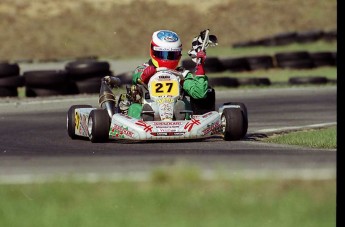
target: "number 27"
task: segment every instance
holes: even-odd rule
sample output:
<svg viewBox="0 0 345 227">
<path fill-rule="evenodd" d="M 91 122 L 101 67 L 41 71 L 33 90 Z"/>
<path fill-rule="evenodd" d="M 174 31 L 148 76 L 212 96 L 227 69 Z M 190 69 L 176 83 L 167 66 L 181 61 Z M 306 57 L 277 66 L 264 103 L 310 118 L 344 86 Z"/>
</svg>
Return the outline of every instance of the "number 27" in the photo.
<svg viewBox="0 0 345 227">
<path fill-rule="evenodd" d="M 167 92 L 170 93 L 172 89 L 173 85 L 173 83 L 157 83 L 156 86 L 156 92 L 158 93 L 162 93 L 164 92 L 163 88 L 164 90 L 164 85 L 168 87 L 168 88 Z"/>
</svg>

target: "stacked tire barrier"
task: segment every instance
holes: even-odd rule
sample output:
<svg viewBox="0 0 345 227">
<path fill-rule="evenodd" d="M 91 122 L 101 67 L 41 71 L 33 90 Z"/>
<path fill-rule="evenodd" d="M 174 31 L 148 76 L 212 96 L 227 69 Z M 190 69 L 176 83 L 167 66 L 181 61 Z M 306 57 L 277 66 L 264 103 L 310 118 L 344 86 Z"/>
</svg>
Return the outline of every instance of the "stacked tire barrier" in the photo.
<svg viewBox="0 0 345 227">
<path fill-rule="evenodd" d="M 36 70 L 32 71 L 27 71 L 22 74 L 25 80 L 25 95 L 28 97 L 47 96 L 60 95 L 64 95 L 75 94 L 76 92 L 75 88 L 69 79 L 67 71 L 62 70 Z"/>
<path fill-rule="evenodd" d="M 317 41 L 322 40 L 330 42 L 336 40 L 337 40 L 337 31 L 335 30 L 326 31 L 320 30 L 309 30 L 307 31 L 294 32 L 289 32 L 281 33 L 271 36 L 264 37 L 256 40 L 251 40 L 239 42 L 232 45 L 233 48 L 249 47 L 258 46 L 277 46 L 286 45 L 294 43 L 304 43 L 313 42 Z"/>
<path fill-rule="evenodd" d="M 76 88 L 76 92 L 79 94 L 88 93 L 98 93 L 101 85 L 101 80 L 104 76 L 108 75 L 112 75 L 110 68 L 110 64 L 105 61 L 83 60 L 76 61 L 70 62 L 66 64 L 65 69 L 68 74 L 70 81 L 74 84 Z"/>
<path fill-rule="evenodd" d="M 38 70 L 26 71 L 20 74 L 20 69 L 18 63 L 0 62 L 0 97 L 13 97 L 18 96 L 18 87 L 25 87 L 25 94 L 27 97 L 48 96 L 99 93 L 102 78 L 107 75 L 114 75 L 110 68 L 110 64 L 106 61 L 99 61 L 96 59 L 79 59 L 67 63 L 63 70 Z M 293 52 L 280 52 L 276 53 L 272 56 L 268 55 L 259 55 L 240 57 L 230 57 L 226 58 L 208 57 L 205 63 L 205 69 L 207 73 L 230 72 L 245 72 L 259 70 L 265 70 L 273 68 L 292 69 L 310 69 L 318 67 L 331 66 L 337 67 L 337 52 L 327 51 L 314 52 L 302 51 L 295 51 Z M 222 77 L 209 77 L 209 84 L 213 87 L 217 86 L 236 87 L 245 85 L 264 86 L 271 85 L 270 79 L 266 78 L 246 77 L 244 76 L 240 78 Z M 306 78 L 293 77 L 287 82 L 290 84 L 304 84 L 308 83 L 315 84 L 320 84 L 330 82 L 327 78 L 320 76 L 310 76 Z M 132 72 L 130 71 L 116 75 L 121 81 L 123 87 L 127 86 L 132 84 Z M 194 72 L 195 63 L 190 59 L 186 59 L 182 61 L 182 67 Z"/>
<path fill-rule="evenodd" d="M 227 71 L 236 72 L 253 71 L 262 69 L 281 68 L 304 69 L 308 69 L 325 66 L 337 66 L 336 52 L 328 51 L 317 52 L 299 51 L 292 51 L 290 52 L 279 52 L 273 55 L 275 56 L 265 55 L 261 55 L 241 57 L 229 57 L 221 58 L 211 57 L 211 61 L 206 60 L 205 65 L 205 69 L 208 73 L 221 72 Z M 185 59 L 181 61 L 183 67 L 189 70 L 194 70 L 195 64 L 191 59 Z"/>
<path fill-rule="evenodd" d="M 65 69 L 61 70 L 41 70 L 25 71 L 22 76 L 24 80 L 25 90 L 25 94 L 27 97 L 48 96 L 82 94 L 88 94 L 99 93 L 102 78 L 107 75 L 111 75 L 112 74 L 109 63 L 105 61 L 99 61 L 91 59 L 83 59 L 69 62 L 65 65 Z"/>
</svg>

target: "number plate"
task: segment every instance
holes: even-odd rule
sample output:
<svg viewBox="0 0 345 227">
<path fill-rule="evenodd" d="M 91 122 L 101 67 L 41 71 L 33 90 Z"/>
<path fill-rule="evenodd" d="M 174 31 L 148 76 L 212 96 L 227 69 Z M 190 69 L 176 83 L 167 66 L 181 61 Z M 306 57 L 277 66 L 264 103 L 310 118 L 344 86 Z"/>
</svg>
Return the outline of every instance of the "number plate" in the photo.
<svg viewBox="0 0 345 227">
<path fill-rule="evenodd" d="M 150 92 L 152 96 L 178 96 L 178 87 L 179 85 L 177 81 L 154 81 L 151 85 L 151 92 Z"/>
</svg>

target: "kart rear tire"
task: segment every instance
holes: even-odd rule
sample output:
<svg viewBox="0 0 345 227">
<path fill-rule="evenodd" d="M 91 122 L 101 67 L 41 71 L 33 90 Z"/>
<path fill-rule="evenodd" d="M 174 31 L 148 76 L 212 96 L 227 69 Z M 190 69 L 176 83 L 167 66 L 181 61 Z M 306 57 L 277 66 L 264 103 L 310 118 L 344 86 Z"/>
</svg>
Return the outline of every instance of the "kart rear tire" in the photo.
<svg viewBox="0 0 345 227">
<path fill-rule="evenodd" d="M 239 108 L 227 108 L 225 109 L 224 109 L 222 114 L 221 116 L 221 120 L 223 131 L 223 139 L 227 141 L 232 141 L 241 140 L 244 136 L 246 134 L 247 128 L 245 123 L 245 119 L 244 112 Z"/>
<path fill-rule="evenodd" d="M 89 116 L 88 123 L 88 130 L 89 138 L 92 143 L 105 142 L 109 139 L 110 119 L 107 110 L 103 109 L 96 109 L 91 111 Z"/>
<path fill-rule="evenodd" d="M 80 108 L 92 108 L 92 106 L 90 105 L 72 105 L 69 109 L 67 115 L 67 131 L 70 138 L 75 139 L 79 137 L 79 136 L 75 134 L 75 109 Z"/>
</svg>

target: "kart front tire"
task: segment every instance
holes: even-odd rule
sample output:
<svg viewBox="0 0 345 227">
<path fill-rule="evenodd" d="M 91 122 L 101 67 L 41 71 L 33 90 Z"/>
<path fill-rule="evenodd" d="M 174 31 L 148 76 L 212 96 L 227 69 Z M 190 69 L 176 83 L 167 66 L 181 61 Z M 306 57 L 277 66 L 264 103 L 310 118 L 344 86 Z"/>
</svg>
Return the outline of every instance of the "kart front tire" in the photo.
<svg viewBox="0 0 345 227">
<path fill-rule="evenodd" d="M 243 111 L 239 108 L 228 108 L 224 109 L 222 114 L 221 116 L 221 120 L 223 131 L 223 139 L 227 141 L 234 141 L 242 139 L 246 133 L 247 129 L 245 122 L 245 117 Z"/>
<path fill-rule="evenodd" d="M 248 127 L 248 112 L 247 108 L 245 104 L 241 102 L 226 102 L 228 103 L 224 103 L 224 105 L 239 105 L 243 115 L 243 130 L 242 137 L 244 137 L 246 135 Z"/>
<path fill-rule="evenodd" d="M 75 109 L 82 108 L 92 108 L 92 106 L 90 105 L 72 105 L 69 109 L 67 115 L 67 131 L 70 138 L 75 139 L 79 137 L 75 134 Z"/>
<path fill-rule="evenodd" d="M 104 142 L 108 140 L 109 139 L 110 119 L 107 110 L 103 109 L 96 109 L 91 111 L 89 116 L 88 123 L 88 130 L 89 138 L 92 143 Z"/>
</svg>

